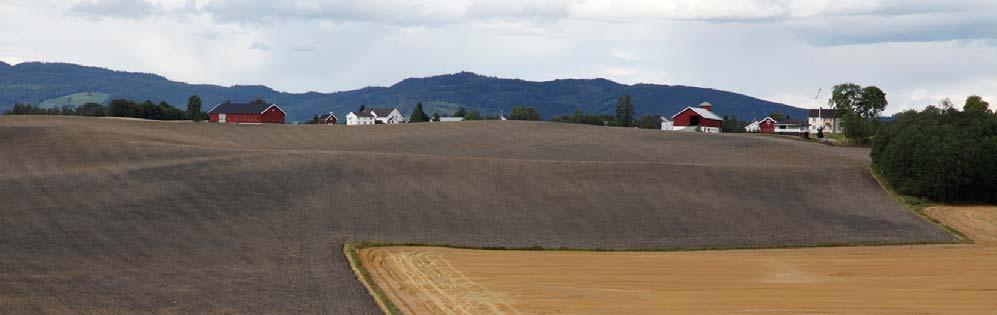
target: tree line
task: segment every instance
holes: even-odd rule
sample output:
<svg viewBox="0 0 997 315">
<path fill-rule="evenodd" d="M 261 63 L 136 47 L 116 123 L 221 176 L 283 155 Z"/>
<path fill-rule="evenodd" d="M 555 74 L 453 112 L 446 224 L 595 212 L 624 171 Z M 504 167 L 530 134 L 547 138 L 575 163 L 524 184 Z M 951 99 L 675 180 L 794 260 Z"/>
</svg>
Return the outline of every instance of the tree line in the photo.
<svg viewBox="0 0 997 315">
<path fill-rule="evenodd" d="M 96 103 L 87 103 L 81 106 L 63 106 L 59 108 L 43 108 L 27 104 L 16 103 L 12 108 L 3 112 L 4 115 L 71 115 L 93 117 L 125 117 L 155 120 L 188 120 L 199 121 L 207 119 L 208 114 L 201 111 L 201 99 L 195 94 L 189 98 L 186 111 L 181 110 L 163 101 L 157 104 L 149 100 L 140 103 L 132 100 L 124 99 L 115 99 L 109 102 L 107 106 Z"/>
<path fill-rule="evenodd" d="M 944 202 L 974 202 L 997 203 L 997 115 L 989 107 L 989 103 L 977 96 L 971 96 L 966 101 L 962 111 L 956 110 L 950 101 L 942 102 L 941 107 L 929 106 L 922 111 L 908 110 L 897 115 L 895 121 L 881 127 L 872 142 L 872 166 L 897 192 Z"/>
</svg>

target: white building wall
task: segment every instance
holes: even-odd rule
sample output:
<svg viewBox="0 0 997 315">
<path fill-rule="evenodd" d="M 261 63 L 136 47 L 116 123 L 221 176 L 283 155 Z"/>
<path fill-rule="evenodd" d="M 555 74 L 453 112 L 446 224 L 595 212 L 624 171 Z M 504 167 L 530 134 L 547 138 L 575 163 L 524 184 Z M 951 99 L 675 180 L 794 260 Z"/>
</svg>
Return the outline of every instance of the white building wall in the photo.
<svg viewBox="0 0 997 315">
<path fill-rule="evenodd" d="M 709 127 L 701 126 L 700 129 L 701 132 L 708 133 L 721 133 L 721 128 L 715 127 Z"/>
<path fill-rule="evenodd" d="M 670 131 L 672 131 L 674 128 L 674 122 L 670 121 L 663 121 L 661 127 L 662 125 L 661 130 Z"/>
<path fill-rule="evenodd" d="M 349 125 L 365 125 L 374 124 L 374 122 L 373 118 L 369 117 L 362 117 L 358 116 L 354 113 L 351 112 L 346 116 L 347 120 L 346 124 Z"/>
</svg>

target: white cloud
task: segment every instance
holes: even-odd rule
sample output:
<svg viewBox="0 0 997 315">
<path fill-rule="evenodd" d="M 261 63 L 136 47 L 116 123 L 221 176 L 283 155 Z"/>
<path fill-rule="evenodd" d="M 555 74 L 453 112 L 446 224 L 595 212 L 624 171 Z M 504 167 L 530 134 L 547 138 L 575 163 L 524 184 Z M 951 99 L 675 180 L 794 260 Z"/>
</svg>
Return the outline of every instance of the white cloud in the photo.
<svg viewBox="0 0 997 315">
<path fill-rule="evenodd" d="M 267 51 L 271 50 L 270 46 L 264 43 L 257 41 L 252 43 L 249 47 L 249 49 L 254 50 Z"/>
<path fill-rule="evenodd" d="M 631 53 L 625 50 L 617 48 L 615 48 L 610 51 L 613 56 L 619 59 L 626 61 L 635 61 L 636 57 Z"/>
</svg>

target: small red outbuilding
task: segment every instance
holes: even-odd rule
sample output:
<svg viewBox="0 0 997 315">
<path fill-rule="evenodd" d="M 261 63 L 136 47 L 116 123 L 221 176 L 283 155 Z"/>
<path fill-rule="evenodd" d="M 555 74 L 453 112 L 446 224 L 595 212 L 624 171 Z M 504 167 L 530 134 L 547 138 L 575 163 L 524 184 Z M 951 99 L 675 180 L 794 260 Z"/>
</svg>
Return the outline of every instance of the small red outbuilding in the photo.
<svg viewBox="0 0 997 315">
<path fill-rule="evenodd" d="M 338 120 L 338 119 L 332 112 L 318 116 L 318 120 L 316 123 L 318 124 L 333 125 L 337 124 Z"/>
<path fill-rule="evenodd" d="M 285 124 L 286 112 L 276 104 L 268 104 L 263 102 L 237 103 L 226 102 L 216 105 L 209 113 L 209 121 L 217 123 L 231 123 L 258 124 L 262 123 Z"/>
<path fill-rule="evenodd" d="M 775 126 L 777 122 L 772 118 L 771 117 L 767 117 L 759 121 L 759 129 L 760 133 L 766 133 L 770 134 L 775 133 Z"/>
</svg>

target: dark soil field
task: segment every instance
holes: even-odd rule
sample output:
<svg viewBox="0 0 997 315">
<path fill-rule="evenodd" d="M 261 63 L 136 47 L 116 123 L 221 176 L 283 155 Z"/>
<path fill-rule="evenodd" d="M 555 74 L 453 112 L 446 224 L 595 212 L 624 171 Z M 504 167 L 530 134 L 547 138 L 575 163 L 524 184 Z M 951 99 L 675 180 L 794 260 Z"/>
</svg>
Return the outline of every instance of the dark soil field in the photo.
<svg viewBox="0 0 997 315">
<path fill-rule="evenodd" d="M 812 245 L 834 243 L 951 242 L 953 237 L 907 211 L 884 192 L 867 171 L 868 150 L 832 147 L 788 139 L 743 135 L 706 135 L 548 123 L 502 121 L 356 127 L 196 124 L 97 118 L 0 116 L 0 313 L 378 313 L 378 309 L 348 267 L 340 248 L 346 240 L 434 243 L 469 246 L 529 246 L 589 248 L 681 248 Z"/>
</svg>

